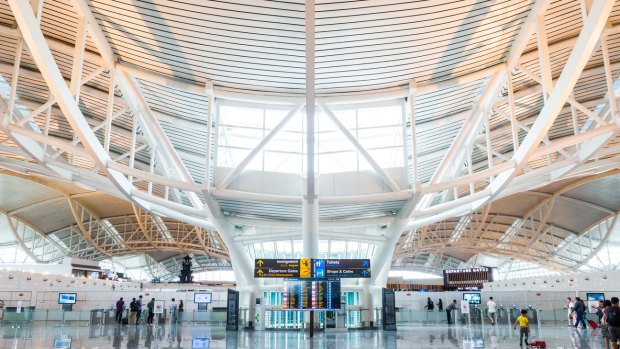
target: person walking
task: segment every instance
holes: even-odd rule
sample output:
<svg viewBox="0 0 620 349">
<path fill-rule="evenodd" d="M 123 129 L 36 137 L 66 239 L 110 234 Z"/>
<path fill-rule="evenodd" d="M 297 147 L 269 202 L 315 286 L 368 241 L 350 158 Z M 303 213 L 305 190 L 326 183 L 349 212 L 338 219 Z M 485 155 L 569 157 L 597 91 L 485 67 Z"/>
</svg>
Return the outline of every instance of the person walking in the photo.
<svg viewBox="0 0 620 349">
<path fill-rule="evenodd" d="M 447 323 L 450 324 L 451 324 L 451 312 L 456 309 L 457 300 L 453 300 L 453 303 L 449 304 L 447 308 L 446 309 L 447 319 Z"/>
<path fill-rule="evenodd" d="M 132 301 L 130 302 L 129 309 L 128 324 L 130 325 L 134 325 L 136 324 L 137 308 L 137 303 L 136 298 L 132 298 Z"/>
<path fill-rule="evenodd" d="M 142 312 L 142 302 L 143 298 L 142 295 L 140 295 L 137 300 L 137 307 L 136 320 L 135 325 L 138 325 Z"/>
<path fill-rule="evenodd" d="M 122 296 L 116 303 L 115 308 L 116 308 L 116 312 L 115 316 L 116 324 L 120 325 L 122 321 L 123 311 L 124 311 L 125 303 Z"/>
<path fill-rule="evenodd" d="M 423 307 L 429 311 L 433 311 L 434 307 L 434 303 L 433 302 L 430 298 L 431 297 L 427 297 L 427 303 L 425 307 Z"/>
<path fill-rule="evenodd" d="M 598 318 L 598 324 L 601 325 L 603 314 L 604 305 L 604 301 L 603 300 L 599 300 L 599 303 L 596 309 L 596 314 Z"/>
<path fill-rule="evenodd" d="M 154 312 L 154 308 L 155 298 L 152 298 L 147 304 L 148 315 L 147 318 L 147 326 L 151 326 L 153 324 Z"/>
<path fill-rule="evenodd" d="M 580 297 L 576 297 L 575 300 L 574 310 L 577 316 L 577 319 L 574 328 L 578 328 L 578 326 L 581 322 L 583 330 L 587 329 L 587 325 L 585 319 L 585 314 L 587 309 L 584 302 L 582 301 Z"/>
<path fill-rule="evenodd" d="M 177 305 L 175 299 L 176 298 L 172 298 L 171 302 L 169 306 L 170 314 L 170 322 L 171 324 L 175 324 L 177 321 Z"/>
<path fill-rule="evenodd" d="M 181 300 L 179 301 L 178 312 L 180 313 L 184 311 L 184 305 L 183 300 Z"/>
<path fill-rule="evenodd" d="M 517 324 L 521 325 L 520 326 L 520 347 L 521 345 L 522 347 L 524 338 L 525 338 L 525 342 L 526 346 L 529 346 L 528 340 L 529 338 L 529 320 L 527 316 L 527 310 L 522 308 L 521 313 L 521 314 L 516 320 L 513 327 L 516 331 Z"/>
<path fill-rule="evenodd" d="M 616 297 L 611 297 L 611 306 L 608 311 L 606 316 L 606 320 L 608 327 L 609 337 L 611 341 L 613 349 L 618 349 L 618 341 L 620 338 L 620 300 Z"/>
<path fill-rule="evenodd" d="M 438 310 L 439 312 L 443 312 L 444 308 L 443 310 L 443 303 L 442 299 L 439 299 L 437 304 L 438 306 Z"/>
<path fill-rule="evenodd" d="M 604 340 L 606 349 L 610 349 L 610 337 L 607 320 L 607 315 L 612 305 L 611 301 L 606 299 L 603 303 L 603 308 L 602 310 L 603 316 L 601 320 L 601 329 L 603 340 Z"/>
<path fill-rule="evenodd" d="M 572 326 L 572 322 L 573 318 L 572 316 L 574 309 L 574 303 L 571 298 L 572 297 L 567 297 L 567 303 L 565 307 L 565 309 L 567 309 L 568 322 L 568 326 Z"/>
<path fill-rule="evenodd" d="M 492 325 L 495 325 L 496 321 L 496 304 L 493 299 L 493 297 L 489 297 L 489 301 L 487 303 L 488 314 Z"/>
</svg>

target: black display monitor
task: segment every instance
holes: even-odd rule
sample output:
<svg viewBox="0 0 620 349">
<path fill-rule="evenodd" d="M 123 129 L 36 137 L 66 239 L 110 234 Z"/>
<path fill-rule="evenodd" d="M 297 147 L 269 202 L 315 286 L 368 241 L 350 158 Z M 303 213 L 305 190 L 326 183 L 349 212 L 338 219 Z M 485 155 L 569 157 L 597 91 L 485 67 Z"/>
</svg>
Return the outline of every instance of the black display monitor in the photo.
<svg viewBox="0 0 620 349">
<path fill-rule="evenodd" d="M 77 294 L 75 293 L 59 293 L 58 304 L 75 304 L 77 299 Z"/>
<path fill-rule="evenodd" d="M 463 293 L 463 299 L 464 301 L 468 301 L 469 304 L 481 304 L 481 294 L 479 293 Z"/>
<path fill-rule="evenodd" d="M 197 292 L 195 293 L 194 294 L 194 303 L 197 304 L 208 304 L 212 302 L 212 295 L 211 293 Z"/>
</svg>

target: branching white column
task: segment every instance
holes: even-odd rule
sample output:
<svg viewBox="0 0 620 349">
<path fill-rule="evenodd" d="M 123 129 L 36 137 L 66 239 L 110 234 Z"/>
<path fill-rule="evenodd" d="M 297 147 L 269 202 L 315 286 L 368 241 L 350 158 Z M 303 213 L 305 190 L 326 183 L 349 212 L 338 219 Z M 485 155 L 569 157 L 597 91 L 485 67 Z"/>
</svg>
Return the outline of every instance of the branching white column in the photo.
<svg viewBox="0 0 620 349">
<path fill-rule="evenodd" d="M 309 200 L 307 193 L 302 202 L 302 227 L 303 249 L 303 257 L 308 258 L 319 258 L 319 202 L 315 194 L 314 200 Z M 315 193 L 319 181 L 315 180 Z"/>
<path fill-rule="evenodd" d="M 318 243 L 319 219 L 317 182 L 315 167 L 315 0 L 307 0 L 305 3 L 305 31 L 306 35 L 305 39 L 306 57 L 306 142 L 307 164 L 305 193 L 302 205 L 302 229 L 304 256 L 306 258 L 314 258 L 318 257 Z"/>
</svg>

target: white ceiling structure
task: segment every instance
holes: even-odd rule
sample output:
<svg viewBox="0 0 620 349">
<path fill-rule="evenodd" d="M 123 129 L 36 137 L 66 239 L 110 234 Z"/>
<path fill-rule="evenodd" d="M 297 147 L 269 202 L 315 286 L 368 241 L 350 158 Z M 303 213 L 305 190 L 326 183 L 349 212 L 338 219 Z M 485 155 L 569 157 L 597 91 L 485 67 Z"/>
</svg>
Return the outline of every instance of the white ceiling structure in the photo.
<svg viewBox="0 0 620 349">
<path fill-rule="evenodd" d="M 600 255 L 615 248 L 620 194 L 620 118 L 617 105 L 620 91 L 620 4 L 606 0 L 416 1 L 369 0 L 365 1 L 31 0 L 0 0 L 0 168 L 0 212 L 13 237 L 0 240 L 21 246 L 34 261 L 47 262 L 69 255 L 98 260 L 140 255 L 152 275 L 174 274 L 178 258 L 191 253 L 203 269 L 233 267 L 239 283 L 253 285 L 251 257 L 317 257 L 372 258 L 374 284 L 385 283 L 389 268 L 437 272 L 443 268 L 490 264 L 509 267 L 516 259 L 561 272 L 609 267 Z"/>
</svg>

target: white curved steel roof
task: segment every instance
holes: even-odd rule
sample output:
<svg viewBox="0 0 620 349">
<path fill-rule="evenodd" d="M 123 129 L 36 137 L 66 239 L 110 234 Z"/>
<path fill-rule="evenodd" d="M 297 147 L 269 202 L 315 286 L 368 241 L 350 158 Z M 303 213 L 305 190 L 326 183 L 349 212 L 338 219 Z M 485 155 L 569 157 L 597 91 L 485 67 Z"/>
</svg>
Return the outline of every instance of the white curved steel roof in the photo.
<svg viewBox="0 0 620 349">
<path fill-rule="evenodd" d="M 323 241 L 362 239 L 378 246 L 372 257 L 380 264 L 394 256 L 394 267 L 434 269 L 467 265 L 478 252 L 513 258 L 529 248 L 528 261 L 557 269 L 580 269 L 606 244 L 616 240 L 599 236 L 601 247 L 581 251 L 583 258 L 570 259 L 562 254 L 591 231 L 592 225 L 617 215 L 618 203 L 606 194 L 616 181 L 620 149 L 618 102 L 620 66 L 620 5 L 607 1 L 582 2 L 577 0 L 475 1 L 346 1 L 46 0 L 39 9 L 17 0 L 0 0 L 0 167 L 24 175 L 68 181 L 126 200 L 124 217 L 146 215 L 161 235 L 144 248 L 130 232 L 137 220 L 101 213 L 98 222 L 109 221 L 122 237 L 80 240 L 71 215 L 47 229 L 29 217 L 19 217 L 39 232 L 61 231 L 81 246 L 90 246 L 90 258 L 127 253 L 152 253 L 146 263 L 161 262 L 156 246 L 174 252 L 174 244 L 158 245 L 167 228 L 195 235 L 180 251 L 229 258 L 238 268 L 249 269 L 247 255 L 253 243 L 278 239 L 301 241 L 305 219 L 314 216 L 306 207 L 310 182 L 317 181 L 318 220 L 314 232 Z M 369 135 L 384 117 L 360 127 L 363 109 L 389 102 L 400 111 L 398 126 L 384 124 L 386 143 L 370 146 Z M 335 164 L 357 164 L 354 170 L 328 174 L 322 166 L 329 155 Z M 284 173 L 271 170 L 265 163 L 285 164 L 293 156 L 300 171 Z M 225 124 L 222 106 L 238 107 L 233 124 Z M 96 216 L 96 200 L 72 208 Z M 21 203 L 12 198 L 0 206 L 8 214 Z M 223 239 L 212 247 L 200 238 L 207 233 Z M 398 156 L 395 166 L 382 165 L 389 151 Z M 306 173 L 308 161 L 318 161 L 318 174 Z M 306 119 L 316 118 L 316 134 L 308 132 Z M 178 230 L 159 218 L 185 222 Z M 318 111 L 308 117 L 306 103 L 316 104 Z M 316 137 L 320 145 L 310 151 L 307 142 Z M 57 203 L 44 206 L 52 212 L 64 210 Z M 113 241 L 120 247 L 113 251 L 102 249 Z M 575 212 L 585 213 L 588 219 L 572 219 Z M 554 196 L 553 186 L 567 190 Z M 86 247 L 64 252 L 86 251 Z M 572 181 L 580 185 L 565 188 Z M 43 258 L 39 249 L 33 256 Z"/>
</svg>

